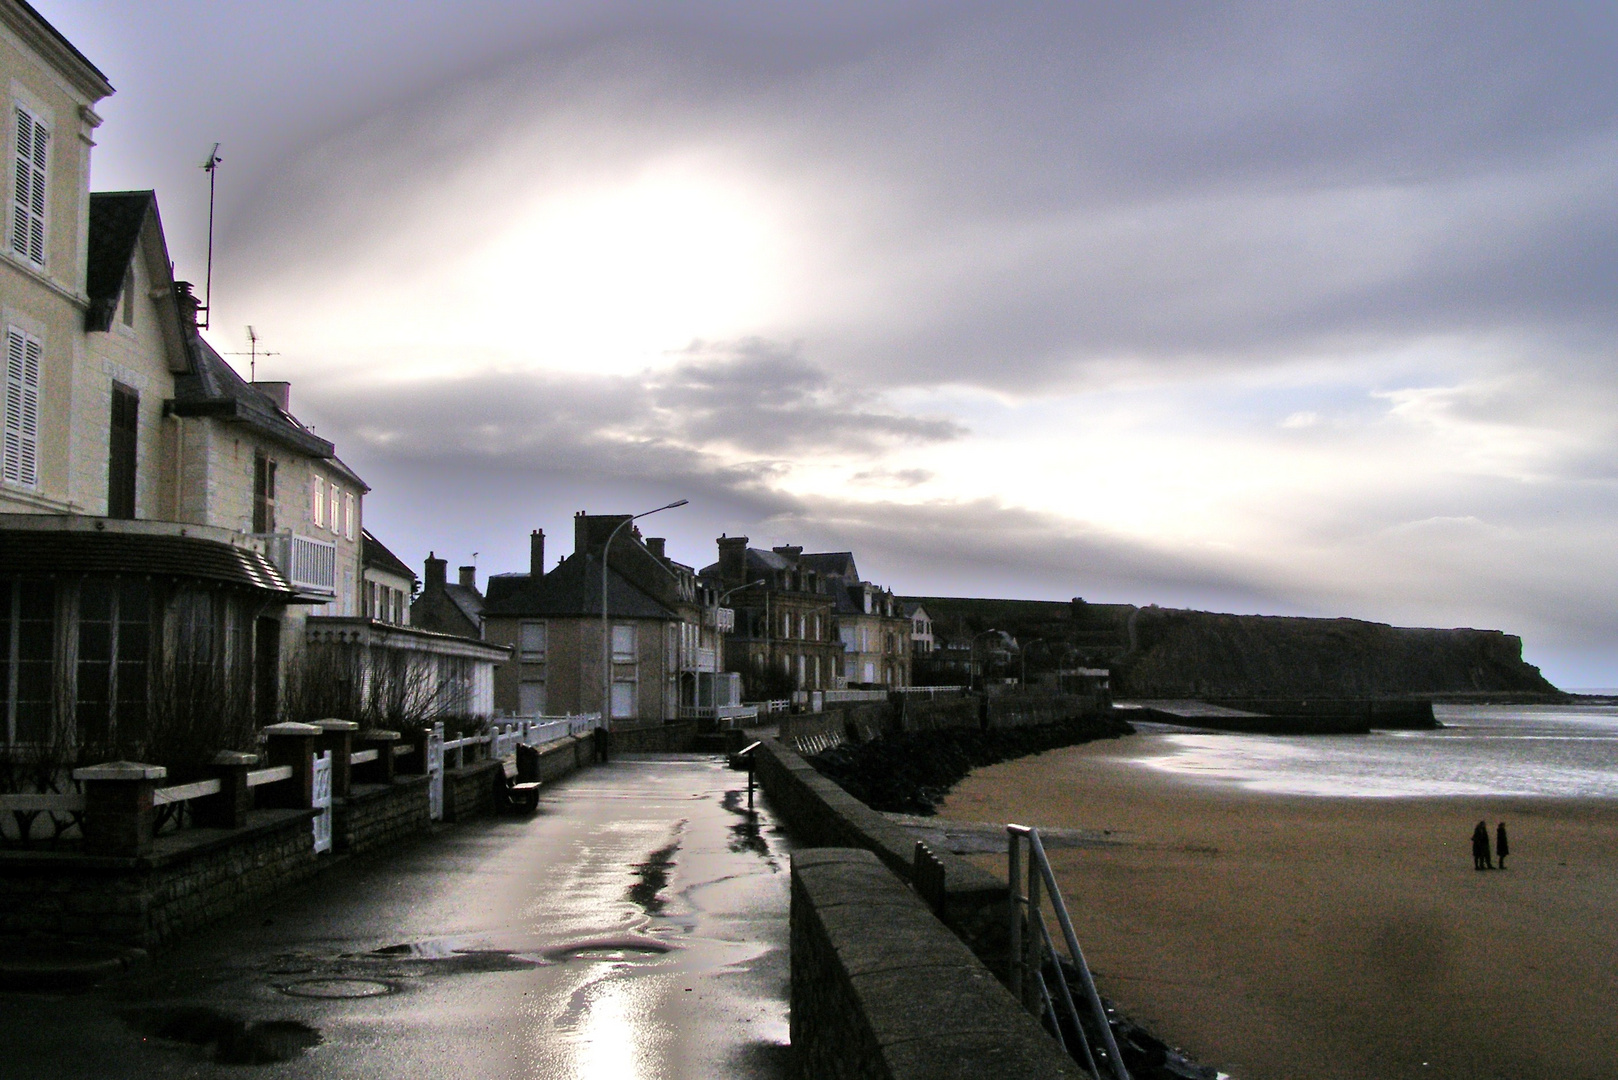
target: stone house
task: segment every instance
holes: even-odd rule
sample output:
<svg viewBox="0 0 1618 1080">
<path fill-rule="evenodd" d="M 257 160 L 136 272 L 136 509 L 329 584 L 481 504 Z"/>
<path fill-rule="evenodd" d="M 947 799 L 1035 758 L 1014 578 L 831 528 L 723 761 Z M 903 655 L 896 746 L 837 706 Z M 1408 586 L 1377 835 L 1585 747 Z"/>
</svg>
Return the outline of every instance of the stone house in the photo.
<svg viewBox="0 0 1618 1080">
<path fill-rule="evenodd" d="M 416 592 L 417 577 L 414 571 L 366 528 L 361 532 L 362 541 L 361 558 L 363 583 L 360 612 L 371 620 L 396 625 L 410 625 L 412 599 Z"/>
<path fill-rule="evenodd" d="M 912 623 L 891 591 L 861 579 L 851 551 L 802 555 L 800 562 L 818 572 L 829 585 L 834 599 L 837 634 L 843 650 L 841 675 L 844 686 L 871 689 L 903 688 L 911 684 Z"/>
<path fill-rule="evenodd" d="M 913 657 L 925 659 L 934 652 L 936 644 L 931 616 L 920 601 L 900 599 L 900 609 L 911 622 L 911 649 Z"/>
<path fill-rule="evenodd" d="M 842 648 L 835 629 L 835 597 L 830 579 L 803 557 L 802 547 L 782 546 L 766 551 L 748 547 L 748 538 L 723 536 L 717 539 L 719 561 L 701 570 L 701 575 L 735 612 L 733 630 L 725 640 L 725 667 L 743 674 L 750 700 L 763 700 L 788 696 L 792 692 L 832 689 L 842 686 Z"/>
<path fill-rule="evenodd" d="M 483 612 L 486 599 L 476 586 L 476 569 L 472 566 L 459 567 L 459 581 L 451 583 L 446 580 L 447 561 L 430 552 L 424 564 L 424 582 L 421 592 L 411 604 L 410 620 L 413 624 L 429 630 L 461 637 L 481 640 L 484 635 Z M 538 543 L 543 551 L 543 535 L 538 533 Z"/>
<path fill-rule="evenodd" d="M 529 571 L 490 576 L 483 614 L 485 639 L 514 648 L 514 659 L 495 671 L 495 699 L 498 710 L 523 715 L 601 712 L 606 684 L 604 664 L 611 665 L 609 715 L 615 727 L 649 724 L 701 716 L 704 686 L 720 675 L 723 630 L 732 612 L 717 607 L 717 597 L 690 567 L 668 558 L 662 538 L 643 538 L 634 526 L 620 529 L 611 541 L 605 565 L 609 657 L 605 655 L 602 611 L 603 549 L 613 531 L 628 520 L 626 515 L 579 515 L 575 517 L 574 553 L 546 572 L 543 531 L 531 533 Z"/>
</svg>

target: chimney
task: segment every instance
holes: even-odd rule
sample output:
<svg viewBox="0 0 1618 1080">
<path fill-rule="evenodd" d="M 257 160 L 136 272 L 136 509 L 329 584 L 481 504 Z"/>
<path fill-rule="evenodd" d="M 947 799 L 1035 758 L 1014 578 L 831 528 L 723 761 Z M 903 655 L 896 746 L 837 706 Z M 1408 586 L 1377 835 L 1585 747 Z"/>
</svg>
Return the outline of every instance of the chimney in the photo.
<svg viewBox="0 0 1618 1080">
<path fill-rule="evenodd" d="M 665 547 L 666 539 L 659 537 L 650 537 L 644 539 L 644 544 L 648 551 L 660 561 L 666 561 Z"/>
<path fill-rule="evenodd" d="M 173 286 L 179 313 L 184 324 L 194 331 L 197 326 L 197 318 L 200 307 L 200 302 L 194 294 L 192 283 L 185 281 L 176 281 Z"/>
<path fill-rule="evenodd" d="M 425 590 L 431 590 L 435 588 L 442 590 L 446 583 L 447 560 L 436 557 L 431 551 L 425 562 Z"/>
<path fill-rule="evenodd" d="M 250 384 L 273 401 L 281 412 L 290 415 L 290 383 L 285 381 L 255 381 Z"/>
<path fill-rule="evenodd" d="M 464 587 L 476 590 L 476 569 L 475 565 L 469 566 L 463 565 L 458 568 L 459 572 L 459 584 Z"/>
<path fill-rule="evenodd" d="M 732 537 L 722 536 L 716 540 L 719 556 L 719 573 L 722 581 L 728 586 L 740 585 L 746 582 L 746 555 L 748 540 L 746 536 Z"/>
<path fill-rule="evenodd" d="M 802 553 L 803 549 L 801 545 L 795 546 L 776 546 L 772 548 L 773 552 L 792 562 L 797 562 Z"/>
<path fill-rule="evenodd" d="M 542 528 L 531 531 L 530 542 L 530 575 L 532 579 L 536 580 L 544 576 L 545 572 L 544 556 L 545 552 L 545 536 Z"/>
</svg>

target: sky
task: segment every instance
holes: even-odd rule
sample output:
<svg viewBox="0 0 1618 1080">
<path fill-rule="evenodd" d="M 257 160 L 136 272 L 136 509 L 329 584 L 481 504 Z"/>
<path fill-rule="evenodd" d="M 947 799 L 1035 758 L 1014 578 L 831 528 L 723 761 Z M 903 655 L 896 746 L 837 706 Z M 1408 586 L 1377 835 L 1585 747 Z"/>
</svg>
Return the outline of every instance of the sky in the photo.
<svg viewBox="0 0 1618 1080">
<path fill-rule="evenodd" d="M 111 78 L 91 177 L 95 190 L 156 188 L 178 274 L 201 283 L 205 270 L 208 148 L 220 142 L 211 340 L 222 351 L 246 350 L 249 323 L 263 339 L 259 378 L 291 380 L 293 405 L 370 484 L 366 524 L 415 566 L 430 550 L 485 573 L 526 569 L 529 530 L 545 529 L 552 559 L 569 552 L 574 512 L 625 513 L 691 500 L 641 524 L 684 563 L 707 565 L 720 533 L 855 553 L 864 576 L 903 593 L 1089 600 L 1507 630 L 1559 686 L 1618 686 L 1618 272 L 1618 8 L 1599 4 L 687 3 L 235 3 L 36 0 L 37 7 Z"/>
</svg>

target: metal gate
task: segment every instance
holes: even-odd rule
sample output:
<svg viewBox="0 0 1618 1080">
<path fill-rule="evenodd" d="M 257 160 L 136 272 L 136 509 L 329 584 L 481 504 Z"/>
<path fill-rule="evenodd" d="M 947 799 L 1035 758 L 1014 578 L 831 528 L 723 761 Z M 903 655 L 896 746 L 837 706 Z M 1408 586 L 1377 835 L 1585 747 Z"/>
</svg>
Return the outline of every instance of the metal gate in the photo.
<svg viewBox="0 0 1618 1080">
<path fill-rule="evenodd" d="M 333 819 L 332 800 L 332 772 L 333 764 L 331 751 L 315 756 L 313 762 L 312 807 L 320 812 L 313 818 L 313 847 L 315 853 L 329 852 L 332 848 Z"/>
<path fill-rule="evenodd" d="M 444 750 L 444 730 L 442 722 L 435 724 L 427 740 L 427 772 L 429 780 L 428 790 L 430 819 L 437 821 L 443 819 Z"/>
</svg>

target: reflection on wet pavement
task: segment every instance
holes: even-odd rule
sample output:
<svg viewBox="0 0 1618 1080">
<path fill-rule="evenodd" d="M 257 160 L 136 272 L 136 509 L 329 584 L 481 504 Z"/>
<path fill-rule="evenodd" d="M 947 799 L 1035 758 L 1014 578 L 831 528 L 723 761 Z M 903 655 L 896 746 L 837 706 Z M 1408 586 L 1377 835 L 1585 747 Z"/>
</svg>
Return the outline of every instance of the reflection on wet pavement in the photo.
<svg viewBox="0 0 1618 1080">
<path fill-rule="evenodd" d="M 674 756 L 616 761 L 548 786 L 537 816 L 469 822 L 381 856 L 343 862 L 306 889 L 180 944 L 141 971 L 73 999 L 0 995 L 0 1077 L 243 1076 L 242 1065 L 273 1065 L 274 1076 L 336 1078 L 439 1076 L 578 1078 L 787 1077 L 787 882 L 782 854 L 791 848 L 761 798 L 754 814 L 722 760 Z"/>
</svg>

